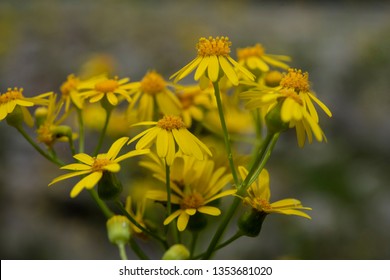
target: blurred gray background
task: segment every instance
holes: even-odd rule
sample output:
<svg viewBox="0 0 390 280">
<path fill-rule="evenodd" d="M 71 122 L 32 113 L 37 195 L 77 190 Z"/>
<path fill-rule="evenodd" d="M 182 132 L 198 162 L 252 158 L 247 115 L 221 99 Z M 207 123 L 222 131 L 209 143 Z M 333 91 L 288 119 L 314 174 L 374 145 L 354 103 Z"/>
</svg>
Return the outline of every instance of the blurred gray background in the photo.
<svg viewBox="0 0 390 280">
<path fill-rule="evenodd" d="M 267 217 L 259 238 L 243 238 L 215 255 L 219 259 L 390 259 L 389 231 L 390 227 L 390 122 L 388 117 L 390 100 L 390 6 L 387 1 L 327 1 L 325 5 L 314 1 L 127 1 L 77 1 L 73 0 L 21 1 L 1 0 L 0 5 L 0 91 L 4 92 L 9 87 L 23 87 L 26 96 L 58 89 L 68 74 L 78 72 L 82 64 L 95 54 L 105 54 L 113 59 L 118 76 L 130 76 L 132 80 L 139 80 L 148 69 L 155 69 L 168 77 L 195 56 L 194 46 L 200 36 L 223 35 L 231 37 L 234 58 L 236 48 L 261 43 L 269 53 L 290 55 L 293 59 L 292 65 L 309 72 L 314 90 L 335 115 L 331 119 L 321 116 L 321 125 L 327 136 L 329 143 L 314 143 L 299 150 L 293 131 L 284 134 L 269 163 L 273 199 L 296 197 L 312 208 L 312 221 L 279 215 Z M 83 194 L 73 200 L 69 198 L 69 190 L 63 187 L 48 188 L 47 184 L 59 170 L 35 152 L 14 129 L 0 122 L 0 253 L 2 259 L 118 259 L 117 249 L 108 242 L 105 231 L 105 221 L 87 195 Z"/>
</svg>

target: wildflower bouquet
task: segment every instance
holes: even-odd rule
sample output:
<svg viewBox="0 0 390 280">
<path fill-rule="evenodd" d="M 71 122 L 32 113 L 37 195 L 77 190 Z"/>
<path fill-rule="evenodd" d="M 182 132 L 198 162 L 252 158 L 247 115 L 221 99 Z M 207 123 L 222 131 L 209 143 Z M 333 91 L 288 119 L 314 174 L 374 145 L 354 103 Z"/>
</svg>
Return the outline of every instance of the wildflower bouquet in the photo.
<svg viewBox="0 0 390 280">
<path fill-rule="evenodd" d="M 198 56 L 170 77 L 171 82 L 156 71 L 148 71 L 140 81 L 131 82 L 129 78 L 112 77 L 104 73 L 86 79 L 71 74 L 60 87 L 59 94 L 50 92 L 31 97 L 25 97 L 21 88 L 10 88 L 0 96 L 0 118 L 12 126 L 44 157 L 65 172 L 47 184 L 69 186 L 70 197 L 76 199 L 81 192 L 88 192 L 107 220 L 108 239 L 119 248 L 120 258 L 127 259 L 128 244 L 141 260 L 149 258 L 143 247 L 145 240 L 153 244 L 163 259 L 210 259 L 215 252 L 244 236 L 255 237 L 259 235 L 264 219 L 271 213 L 294 215 L 310 219 L 306 211 L 311 210 L 296 199 L 288 198 L 271 202 L 270 173 L 265 167 L 281 134 L 288 129 L 295 129 L 299 148 L 315 140 L 321 142 L 327 140 L 319 124 L 318 107 L 331 118 L 331 112 L 311 89 L 308 73 L 289 66 L 290 56 L 267 54 L 261 44 L 237 50 L 237 61 L 231 57 L 231 43 L 228 37 L 201 38 L 196 46 Z M 64 156 L 59 156 L 56 146 L 59 141 L 67 143 L 73 162 L 64 162 Z M 179 81 L 194 72 L 195 84 L 181 85 Z M 210 237 L 207 244 L 200 244 L 198 236 L 205 233 Z M 224 233 L 229 226 L 235 228 L 236 233 L 226 239 Z M 109 148 L 104 149 L 104 143 L 112 143 Z M 72 177 L 78 177 L 78 181 L 69 182 Z M 30 113 L 29 107 L 35 108 L 34 115 Z M 88 152 L 92 142 L 96 146 Z"/>
</svg>

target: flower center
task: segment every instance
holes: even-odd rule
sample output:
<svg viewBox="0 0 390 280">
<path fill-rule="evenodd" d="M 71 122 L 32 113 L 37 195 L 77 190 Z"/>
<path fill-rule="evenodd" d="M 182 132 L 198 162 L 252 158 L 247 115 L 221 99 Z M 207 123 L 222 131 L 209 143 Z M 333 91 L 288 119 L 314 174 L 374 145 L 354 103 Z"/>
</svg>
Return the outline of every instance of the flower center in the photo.
<svg viewBox="0 0 390 280">
<path fill-rule="evenodd" d="M 296 102 L 302 106 L 303 106 L 303 102 L 299 95 L 293 90 L 289 89 L 284 89 L 286 90 L 281 90 L 280 92 L 284 97 L 293 99 Z"/>
<path fill-rule="evenodd" d="M 20 99 L 24 98 L 22 94 L 23 90 L 22 88 L 19 89 L 15 87 L 14 89 L 8 88 L 6 93 L 0 95 L 0 105 L 3 104 L 5 104 L 13 100 Z"/>
<path fill-rule="evenodd" d="M 79 80 L 76 76 L 72 74 L 67 77 L 67 81 L 66 81 L 61 85 L 60 90 L 63 96 L 69 96 L 69 93 L 74 90 L 76 90 L 78 85 L 80 81 Z"/>
<path fill-rule="evenodd" d="M 166 83 L 162 76 L 154 71 L 151 71 L 145 75 L 141 81 L 141 90 L 146 93 L 152 95 L 156 94 L 164 90 L 166 86 Z"/>
<path fill-rule="evenodd" d="M 37 131 L 37 140 L 42 143 L 43 143 L 49 146 L 53 143 L 53 135 L 51 131 L 51 126 L 46 124 L 44 124 L 40 126 Z"/>
<path fill-rule="evenodd" d="M 264 55 L 265 51 L 264 47 L 260 44 L 256 44 L 256 45 L 252 47 L 242 48 L 237 49 L 237 56 L 239 60 L 243 60 L 248 58 L 251 57 L 260 57 Z"/>
<path fill-rule="evenodd" d="M 107 93 L 108 92 L 112 92 L 116 90 L 119 86 L 119 85 L 116 79 L 107 79 L 107 80 L 99 82 L 95 84 L 95 90 L 99 92 Z"/>
<path fill-rule="evenodd" d="M 297 92 L 308 92 L 310 87 L 309 85 L 308 74 L 307 72 L 304 73 L 300 70 L 290 68 L 280 82 L 280 85 L 285 88 L 292 88 Z"/>
<path fill-rule="evenodd" d="M 266 200 L 258 198 L 257 197 L 255 201 L 257 206 L 258 206 L 257 209 L 262 211 L 266 212 L 272 209 L 272 208 L 269 202 Z"/>
<path fill-rule="evenodd" d="M 203 205 L 205 200 L 204 199 L 202 195 L 198 193 L 193 193 L 183 198 L 180 205 L 181 209 L 190 209 L 195 208 L 195 209 Z"/>
<path fill-rule="evenodd" d="M 101 171 L 104 166 L 106 166 L 112 162 L 109 159 L 105 158 L 94 158 L 94 161 L 92 165 L 92 169 L 93 173 L 95 171 Z"/>
<path fill-rule="evenodd" d="M 177 116 L 171 116 L 167 115 L 169 116 L 165 116 L 157 122 L 157 126 L 163 129 L 170 131 L 174 129 L 178 129 L 185 128 L 185 124 L 181 118 Z"/>
<path fill-rule="evenodd" d="M 198 53 L 199 56 L 210 56 L 214 55 L 219 56 L 219 55 L 224 56 L 228 56 L 230 52 L 230 49 L 231 43 L 228 37 L 223 37 L 225 36 L 214 38 L 210 36 L 207 40 L 205 37 L 200 38 L 199 41 L 196 46 Z"/>
</svg>

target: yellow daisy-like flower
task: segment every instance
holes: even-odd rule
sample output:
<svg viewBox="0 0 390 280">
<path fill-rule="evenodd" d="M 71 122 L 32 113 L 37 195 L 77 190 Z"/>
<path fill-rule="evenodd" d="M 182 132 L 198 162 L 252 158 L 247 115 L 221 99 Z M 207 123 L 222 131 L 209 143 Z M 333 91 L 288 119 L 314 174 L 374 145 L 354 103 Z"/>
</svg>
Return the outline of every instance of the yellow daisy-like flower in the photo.
<svg viewBox="0 0 390 280">
<path fill-rule="evenodd" d="M 176 94 L 182 105 L 182 109 L 181 114 L 183 120 L 187 127 L 191 127 L 193 120 L 199 121 L 203 120 L 205 110 L 213 109 L 217 107 L 214 94 L 214 90 L 212 88 L 202 89 L 198 85 L 192 86 L 186 86 L 177 90 Z"/>
<path fill-rule="evenodd" d="M 62 95 L 62 98 L 65 102 L 65 110 L 66 112 L 70 109 L 70 104 L 74 104 L 77 108 L 82 109 L 83 105 L 83 100 L 80 96 L 78 89 L 81 83 L 80 79 L 73 74 L 69 75 L 68 75 L 67 79 L 60 87 L 60 91 Z"/>
<path fill-rule="evenodd" d="M 135 204 L 135 212 L 133 209 L 133 200 L 131 196 L 127 196 L 126 201 L 125 208 L 129 215 L 143 227 L 146 228 L 146 226 L 144 220 L 144 215 L 146 203 L 146 197 L 145 197 L 141 200 L 137 200 Z M 131 223 L 130 226 L 132 231 L 136 234 L 141 237 L 144 237 L 143 232 L 140 228 L 135 225 Z"/>
<path fill-rule="evenodd" d="M 319 118 L 314 103 L 316 103 L 330 118 L 332 114 L 326 105 L 317 98 L 314 93 L 310 90 L 310 86 L 308 78 L 308 72 L 304 73 L 300 70 L 294 69 L 289 69 L 289 71 L 280 81 L 280 85 L 272 89 L 256 88 L 240 94 L 241 98 L 250 100 L 246 104 L 246 108 L 250 109 L 257 108 L 261 108 L 266 111 L 269 111 L 281 102 L 280 118 L 284 122 L 289 123 L 289 127 L 295 127 L 297 132 L 298 146 L 303 147 L 307 136 L 309 143 L 311 143 L 314 135 L 319 142 L 326 141 L 326 138 L 319 125 Z"/>
<path fill-rule="evenodd" d="M 250 47 L 242 48 L 238 48 L 237 51 L 238 63 L 242 66 L 247 68 L 253 71 L 257 69 L 263 72 L 267 72 L 270 70 L 270 66 L 272 66 L 284 69 L 288 69 L 290 67 L 284 62 L 288 62 L 292 59 L 288 56 L 282 55 L 278 55 L 266 54 L 264 48 L 261 44 L 257 44 Z"/>
<path fill-rule="evenodd" d="M 175 83 L 188 75 L 196 69 L 194 77 L 195 81 L 201 80 L 205 78 L 214 82 L 218 81 L 223 75 L 226 75 L 229 81 L 234 85 L 238 85 L 239 81 L 238 73 L 241 73 L 249 79 L 254 81 L 254 75 L 249 71 L 243 67 L 230 56 L 230 51 L 231 42 L 228 37 L 218 37 L 214 38 L 210 36 L 209 38 L 202 37 L 196 45 L 197 53 L 197 57 L 181 69 L 172 75 L 170 79 L 174 78 Z"/>
<path fill-rule="evenodd" d="M 45 99 L 53 93 L 51 92 L 46 93 L 33 97 L 23 97 L 23 88 L 12 88 L 8 88 L 7 92 L 0 94 L 0 121 L 1 121 L 14 111 L 18 105 L 22 111 L 24 121 L 30 126 L 32 126 L 34 121 L 31 115 L 26 107 L 31 107 L 35 105 L 47 105 L 49 100 Z"/>
<path fill-rule="evenodd" d="M 179 115 L 181 111 L 181 104 L 173 92 L 168 88 L 174 86 L 165 81 L 161 75 L 155 71 L 150 71 L 145 75 L 141 81 L 130 83 L 129 88 L 131 89 L 130 94 L 133 94 L 133 101 L 128 108 L 131 110 L 137 105 L 137 116 L 139 121 L 148 121 L 153 120 L 154 113 L 156 109 L 155 104 L 157 105 L 159 111 L 160 111 L 165 115 Z"/>
<path fill-rule="evenodd" d="M 82 163 L 74 163 L 63 166 L 61 169 L 73 171 L 74 172 L 57 177 L 50 182 L 49 186 L 60 181 L 77 176 L 87 175 L 80 180 L 73 188 L 70 194 L 72 198 L 76 197 L 84 188 L 91 189 L 97 184 L 102 177 L 104 172 L 116 173 L 120 171 L 120 167 L 119 162 L 132 157 L 149 153 L 148 149 L 137 150 L 131 151 L 121 156 L 117 157 L 121 149 L 129 139 L 128 137 L 122 137 L 114 142 L 107 153 L 99 154 L 95 157 L 91 157 L 89 154 L 81 153 L 74 155 L 75 159 Z"/>
<path fill-rule="evenodd" d="M 232 175 L 226 173 L 225 167 L 215 168 L 214 162 L 208 159 L 200 161 L 192 157 L 184 156 L 180 156 L 175 159 L 171 168 L 171 187 L 173 191 L 171 198 L 171 203 L 178 205 L 180 209 L 176 210 L 164 220 L 164 225 L 171 223 L 174 219 L 178 218 L 177 225 L 178 231 L 184 231 L 188 224 L 190 217 L 196 214 L 197 212 L 209 215 L 216 216 L 221 215 L 221 210 L 217 207 L 208 205 L 213 201 L 226 196 L 233 195 L 237 190 L 233 189 L 222 191 L 223 188 L 232 181 Z M 157 201 L 167 201 L 167 195 L 166 191 L 160 190 L 151 190 L 146 193 L 147 198 Z M 147 166 L 156 173 L 153 175 L 165 183 L 164 170 L 164 165 L 156 163 Z"/>
<path fill-rule="evenodd" d="M 132 100 L 129 95 L 129 91 L 131 88 L 129 85 L 129 78 L 125 78 L 119 79 L 117 77 L 110 79 L 104 76 L 99 76 L 91 79 L 82 83 L 78 88 L 79 91 L 81 91 L 80 96 L 85 99 L 89 99 L 89 103 L 94 103 L 99 101 L 106 97 L 109 103 L 114 106 L 118 105 L 119 100 L 117 95 L 125 99 L 129 102 Z"/>
<path fill-rule="evenodd" d="M 176 143 L 179 151 L 186 155 L 192 156 L 200 160 L 204 159 L 205 155 L 211 155 L 210 151 L 205 144 L 201 142 L 198 138 L 188 131 L 185 124 L 179 116 L 165 116 L 157 122 L 152 121 L 148 122 L 141 122 L 135 125 L 154 125 L 154 127 L 148 129 L 133 137 L 129 142 L 129 144 L 139 139 L 135 147 L 137 150 L 151 147 L 155 142 L 158 157 L 165 159 L 167 165 L 172 165 L 176 152 Z"/>
<path fill-rule="evenodd" d="M 294 215 L 299 216 L 310 219 L 312 218 L 309 215 L 300 210 L 312 210 L 311 208 L 302 206 L 302 204 L 299 200 L 290 198 L 281 200 L 271 203 L 269 202 L 271 197 L 270 186 L 270 180 L 268 171 L 265 169 L 263 169 L 258 178 L 252 185 L 250 185 L 247 191 L 248 195 L 247 197 L 243 198 L 244 203 L 248 204 L 254 209 L 259 212 L 264 212 L 268 214 L 272 213 L 276 213 L 288 215 Z M 243 166 L 239 166 L 239 173 L 243 180 L 245 179 L 249 172 Z"/>
</svg>

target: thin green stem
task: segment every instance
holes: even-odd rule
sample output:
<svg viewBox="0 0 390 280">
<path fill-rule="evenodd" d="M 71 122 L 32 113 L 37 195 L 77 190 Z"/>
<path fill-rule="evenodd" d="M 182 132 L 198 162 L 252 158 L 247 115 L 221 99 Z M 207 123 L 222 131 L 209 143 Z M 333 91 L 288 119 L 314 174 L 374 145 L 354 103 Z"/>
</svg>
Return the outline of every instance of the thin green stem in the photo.
<svg viewBox="0 0 390 280">
<path fill-rule="evenodd" d="M 106 109 L 106 115 L 105 122 L 100 135 L 97 146 L 96 147 L 94 152 L 94 156 L 96 156 L 99 152 L 102 146 L 103 142 L 103 141 L 105 137 L 109 122 L 111 115 L 112 109 Z"/>
<path fill-rule="evenodd" d="M 125 247 L 125 244 L 121 243 L 120 243 L 118 244 L 117 244 L 119 251 L 120 256 L 122 260 L 128 260 Z"/>
<path fill-rule="evenodd" d="M 57 158 L 55 158 L 51 156 L 46 152 L 39 147 L 36 142 L 32 139 L 31 138 L 21 126 L 15 126 L 15 127 L 22 135 L 34 148 L 39 153 L 44 157 L 53 163 L 59 166 L 63 166 L 65 164 Z"/>
<path fill-rule="evenodd" d="M 171 215 L 172 213 L 171 195 L 170 178 L 170 167 L 167 163 L 165 164 L 166 168 L 166 181 L 167 201 L 167 217 Z M 177 227 L 177 225 L 174 221 L 172 224 L 171 222 L 171 227 L 173 235 L 174 241 L 177 245 L 178 244 L 180 239 L 179 234 Z"/>
<path fill-rule="evenodd" d="M 192 238 L 190 248 L 190 259 L 192 259 L 194 255 L 199 234 L 198 232 L 192 232 Z"/>
<path fill-rule="evenodd" d="M 132 249 L 139 258 L 139 259 L 144 260 L 148 260 L 150 259 L 143 251 L 136 242 L 133 238 L 130 238 L 129 242 Z"/>
<path fill-rule="evenodd" d="M 165 249 L 168 249 L 169 247 L 168 243 L 162 238 L 153 232 L 149 230 L 141 225 L 127 212 L 125 208 L 119 200 L 115 202 L 117 203 L 116 204 L 123 214 L 136 226 L 145 233 L 149 235 L 154 238 L 160 242 L 161 242 Z"/>
<path fill-rule="evenodd" d="M 78 151 L 79 153 L 83 153 L 84 152 L 85 142 L 85 137 L 84 122 L 83 118 L 82 111 L 81 109 L 77 108 L 78 123 L 79 129 L 79 147 Z"/>
<path fill-rule="evenodd" d="M 228 132 L 224 115 L 222 101 L 221 99 L 218 81 L 217 82 L 213 82 L 213 85 L 215 93 L 220 121 L 224 139 L 226 151 L 227 151 L 229 165 L 233 178 L 234 182 L 237 186 L 239 185 L 239 181 L 235 165 L 234 164 L 231 146 L 230 143 L 230 136 Z"/>
<path fill-rule="evenodd" d="M 108 207 L 106 203 L 102 200 L 99 197 L 95 189 L 90 189 L 89 192 L 92 198 L 96 203 L 97 205 L 100 209 L 104 215 L 107 219 L 111 218 L 114 214 Z"/>
<path fill-rule="evenodd" d="M 237 195 L 242 197 L 245 193 L 249 185 L 253 183 L 256 179 L 267 162 L 276 143 L 279 137 L 280 133 L 276 133 L 274 134 L 269 134 L 267 135 L 254 163 L 248 173 L 248 175 L 242 183 L 238 188 Z M 242 201 L 239 197 L 235 197 L 230 207 L 223 217 L 221 222 L 215 233 L 205 254 L 204 255 L 204 259 L 209 259 L 215 250 L 217 246 L 219 241 L 228 225 L 236 210 Z"/>
</svg>

